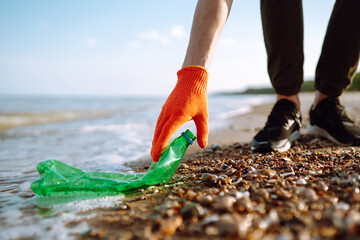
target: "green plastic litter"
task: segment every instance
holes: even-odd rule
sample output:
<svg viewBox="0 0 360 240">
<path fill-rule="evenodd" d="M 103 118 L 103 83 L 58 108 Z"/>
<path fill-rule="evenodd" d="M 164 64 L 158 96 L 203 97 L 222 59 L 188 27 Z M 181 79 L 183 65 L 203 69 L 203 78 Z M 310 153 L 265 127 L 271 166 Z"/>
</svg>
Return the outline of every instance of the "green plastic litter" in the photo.
<svg viewBox="0 0 360 240">
<path fill-rule="evenodd" d="M 72 194 L 82 192 L 95 193 L 107 192 L 118 193 L 125 192 L 130 190 L 168 182 L 174 174 L 178 166 L 188 147 L 196 138 L 190 130 L 186 130 L 182 135 L 172 141 L 165 149 L 158 162 L 152 162 L 146 173 L 127 174 L 102 172 L 86 172 L 56 160 L 48 160 L 38 164 L 37 169 L 40 175 L 40 179 L 31 183 L 31 190 L 38 195 L 45 196 L 52 196 L 60 193 L 67 194 Z"/>
</svg>

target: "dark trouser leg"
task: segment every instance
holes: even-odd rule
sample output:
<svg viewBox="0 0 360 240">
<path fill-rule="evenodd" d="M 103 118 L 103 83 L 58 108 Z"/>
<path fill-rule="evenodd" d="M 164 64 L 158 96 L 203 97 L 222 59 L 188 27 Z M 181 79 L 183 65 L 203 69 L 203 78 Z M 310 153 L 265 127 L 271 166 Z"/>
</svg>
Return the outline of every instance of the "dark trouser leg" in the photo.
<svg viewBox="0 0 360 240">
<path fill-rule="evenodd" d="M 261 0 L 261 12 L 263 31 L 268 58 L 268 71 L 271 82 L 277 94 L 290 96 L 298 93 L 303 81 L 303 64 L 304 60 L 303 47 L 303 25 L 302 2 L 301 0 Z"/>
<path fill-rule="evenodd" d="M 359 61 L 360 53 L 360 0 L 337 0 L 334 6 L 333 12 L 329 22 L 328 27 L 323 45 L 322 52 L 316 70 L 315 87 L 322 93 L 331 97 L 340 96 L 342 92 L 351 82 L 356 70 Z"/>
</svg>

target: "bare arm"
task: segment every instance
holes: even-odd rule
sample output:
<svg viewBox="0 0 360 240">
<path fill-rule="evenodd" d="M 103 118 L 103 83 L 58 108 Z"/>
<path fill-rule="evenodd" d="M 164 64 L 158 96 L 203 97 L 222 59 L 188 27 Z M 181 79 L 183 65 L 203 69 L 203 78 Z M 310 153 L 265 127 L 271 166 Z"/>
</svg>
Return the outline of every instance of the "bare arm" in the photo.
<svg viewBox="0 0 360 240">
<path fill-rule="evenodd" d="M 196 9 L 193 21 L 190 39 L 188 46 L 187 51 L 184 62 L 182 67 L 193 65 L 201 66 L 207 68 L 209 67 L 213 56 L 216 45 L 224 26 L 230 12 L 231 7 L 233 0 L 199 0 Z"/>
<path fill-rule="evenodd" d="M 232 0 L 199 0 L 196 9 L 193 22 L 190 39 L 183 67 L 177 74 L 178 80 L 176 85 L 163 106 L 156 125 L 152 146 L 151 154 L 154 161 L 158 161 L 163 150 L 166 146 L 170 138 L 179 127 L 189 120 L 194 120 L 197 130 L 197 140 L 200 147 L 205 148 L 207 144 L 208 132 L 208 122 L 207 95 L 206 91 L 208 75 L 206 68 L 209 67 L 215 48 L 230 11 Z"/>
</svg>

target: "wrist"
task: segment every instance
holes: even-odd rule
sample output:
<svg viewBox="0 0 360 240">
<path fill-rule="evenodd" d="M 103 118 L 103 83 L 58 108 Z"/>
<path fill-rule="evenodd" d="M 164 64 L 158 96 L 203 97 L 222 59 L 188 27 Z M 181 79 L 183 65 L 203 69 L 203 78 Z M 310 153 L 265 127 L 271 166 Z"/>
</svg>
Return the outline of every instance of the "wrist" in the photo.
<svg viewBox="0 0 360 240">
<path fill-rule="evenodd" d="M 200 94 L 202 94 L 206 93 L 209 73 L 208 73 L 206 68 L 202 67 L 203 66 L 191 65 L 193 66 L 188 66 L 183 68 L 177 72 L 178 78 L 178 80 L 177 85 L 181 86 L 181 89 L 188 92 L 192 92 Z"/>
</svg>

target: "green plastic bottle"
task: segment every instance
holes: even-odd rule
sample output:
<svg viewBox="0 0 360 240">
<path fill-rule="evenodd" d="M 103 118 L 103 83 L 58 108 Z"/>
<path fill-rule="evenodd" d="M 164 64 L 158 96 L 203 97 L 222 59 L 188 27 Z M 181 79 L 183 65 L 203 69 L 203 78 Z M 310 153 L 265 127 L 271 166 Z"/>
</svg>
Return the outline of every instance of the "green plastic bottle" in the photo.
<svg viewBox="0 0 360 240">
<path fill-rule="evenodd" d="M 31 183 L 31 190 L 38 195 L 45 196 L 51 196 L 61 194 L 73 194 L 96 193 L 118 193 L 144 187 L 168 182 L 174 174 L 178 166 L 188 147 L 196 138 L 190 130 L 186 130 L 182 135 L 175 139 L 165 149 L 158 162 L 152 162 L 146 173 L 128 174 L 100 172 L 86 172 L 56 160 L 48 160 L 38 164 L 37 169 L 40 175 L 40 179 Z"/>
</svg>

